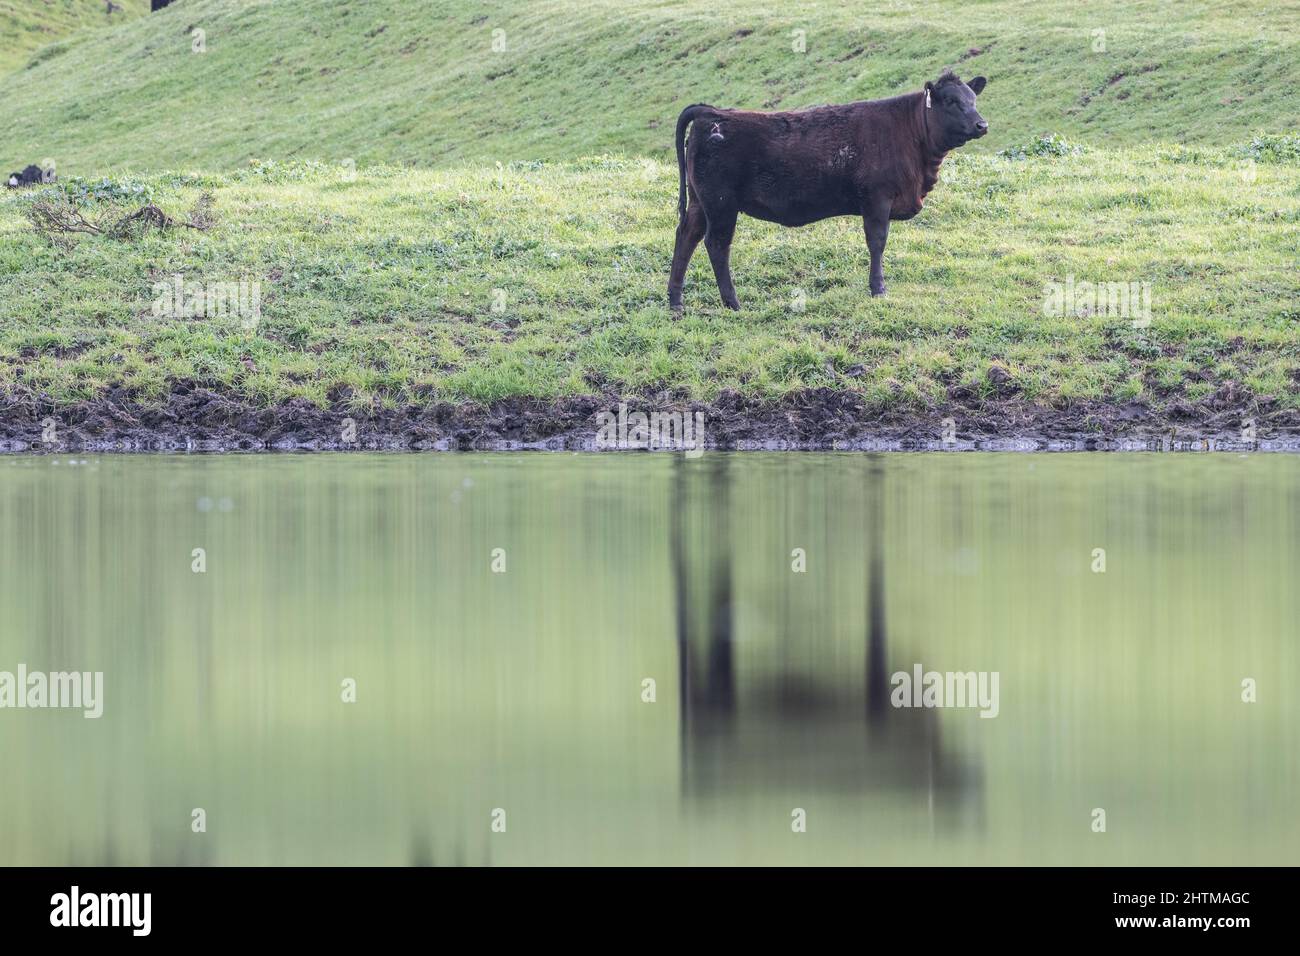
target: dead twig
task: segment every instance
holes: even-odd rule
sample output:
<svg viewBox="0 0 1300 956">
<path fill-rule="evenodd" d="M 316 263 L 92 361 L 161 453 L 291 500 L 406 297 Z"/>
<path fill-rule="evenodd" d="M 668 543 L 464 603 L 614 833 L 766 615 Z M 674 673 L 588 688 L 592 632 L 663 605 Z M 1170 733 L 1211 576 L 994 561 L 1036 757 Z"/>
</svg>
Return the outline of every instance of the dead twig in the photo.
<svg viewBox="0 0 1300 956">
<path fill-rule="evenodd" d="M 89 218 L 75 205 L 63 198 L 45 198 L 33 202 L 26 215 L 37 232 L 63 245 L 68 244 L 69 237 L 76 234 L 101 235 L 120 240 L 130 239 L 154 229 L 165 231 L 172 228 L 185 228 L 206 232 L 216 222 L 212 210 L 213 201 L 210 193 L 204 192 L 195 204 L 189 219 L 176 219 L 151 202 L 124 216 L 114 219 L 108 215 L 93 219 Z"/>
<path fill-rule="evenodd" d="M 76 207 L 69 204 L 41 200 L 35 203 L 28 211 L 28 217 L 38 231 L 45 234 L 56 233 L 74 233 L 101 234 L 103 230 L 98 224 L 87 219 Z"/>
</svg>

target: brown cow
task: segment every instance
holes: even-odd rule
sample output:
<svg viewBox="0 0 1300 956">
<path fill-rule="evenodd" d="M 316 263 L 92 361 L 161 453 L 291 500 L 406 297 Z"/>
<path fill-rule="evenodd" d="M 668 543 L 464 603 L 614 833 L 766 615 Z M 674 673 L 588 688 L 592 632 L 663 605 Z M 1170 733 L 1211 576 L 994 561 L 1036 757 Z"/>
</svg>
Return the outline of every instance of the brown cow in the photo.
<svg viewBox="0 0 1300 956">
<path fill-rule="evenodd" d="M 834 216 L 862 216 L 870 258 L 870 288 L 873 296 L 885 294 L 882 261 L 890 220 L 915 217 L 938 178 L 939 167 L 948 151 L 986 134 L 988 126 L 976 109 L 976 96 L 987 84 L 983 75 L 965 83 L 949 71 L 921 91 L 880 100 L 775 113 L 721 109 L 701 104 L 689 106 L 678 116 L 676 146 L 679 168 L 679 222 L 668 288 L 670 308 L 681 311 L 683 280 L 694 248 L 704 239 L 724 305 L 739 310 L 729 266 L 730 249 L 738 213 L 788 226 L 800 226 Z M 688 146 L 684 143 L 687 126 L 694 123 Z"/>
</svg>

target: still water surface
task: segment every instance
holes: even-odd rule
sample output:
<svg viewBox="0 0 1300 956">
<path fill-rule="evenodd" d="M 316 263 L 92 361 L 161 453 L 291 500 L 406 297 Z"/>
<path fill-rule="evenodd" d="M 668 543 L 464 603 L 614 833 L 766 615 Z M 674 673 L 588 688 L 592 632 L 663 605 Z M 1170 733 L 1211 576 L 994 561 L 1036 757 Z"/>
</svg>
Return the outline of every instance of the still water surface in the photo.
<svg viewBox="0 0 1300 956">
<path fill-rule="evenodd" d="M 1300 654 L 1300 457 L 1262 455 L 746 455 L 341 455 L 0 458 L 0 669 L 103 671 L 104 716 L 87 720 L 77 710 L 0 709 L 0 864 L 1054 863 L 1059 864 L 1295 863 L 1300 853 Z M 998 673 L 997 717 L 969 708 L 891 707 L 890 675 L 922 670 Z M 206 833 L 192 832 L 193 809 L 206 811 Z M 1256 681 L 1256 702 L 1242 702 L 1245 679 Z"/>
</svg>

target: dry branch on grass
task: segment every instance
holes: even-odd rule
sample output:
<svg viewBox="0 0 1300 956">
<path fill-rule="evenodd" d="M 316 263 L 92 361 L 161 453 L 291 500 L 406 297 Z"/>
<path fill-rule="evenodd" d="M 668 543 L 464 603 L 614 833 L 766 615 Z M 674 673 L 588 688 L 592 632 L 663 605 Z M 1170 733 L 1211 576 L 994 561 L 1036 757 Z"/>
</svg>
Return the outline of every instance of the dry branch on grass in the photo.
<svg viewBox="0 0 1300 956">
<path fill-rule="evenodd" d="M 74 234 L 99 235 L 121 240 L 134 238 L 152 229 L 163 230 L 180 227 L 206 232 L 215 223 L 212 195 L 204 191 L 196 202 L 188 219 L 176 219 L 151 202 L 126 215 L 118 217 L 108 214 L 91 219 L 78 207 L 62 197 L 40 199 L 33 203 L 26 214 L 37 233 L 65 245 Z"/>
</svg>

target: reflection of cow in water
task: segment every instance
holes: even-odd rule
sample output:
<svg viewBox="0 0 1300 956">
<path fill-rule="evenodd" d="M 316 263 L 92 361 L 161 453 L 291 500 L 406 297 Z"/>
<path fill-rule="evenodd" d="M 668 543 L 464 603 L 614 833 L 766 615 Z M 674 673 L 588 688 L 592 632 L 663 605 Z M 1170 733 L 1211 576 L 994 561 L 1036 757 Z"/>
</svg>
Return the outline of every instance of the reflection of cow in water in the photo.
<svg viewBox="0 0 1300 956">
<path fill-rule="evenodd" d="M 757 793 L 764 789 L 914 794 L 936 812 L 965 810 L 981 817 L 982 778 L 979 768 L 943 746 L 937 712 L 926 709 L 895 709 L 890 706 L 878 474 L 865 518 L 867 540 L 871 541 L 867 572 L 868 607 L 863 698 L 862 683 L 839 673 L 797 680 L 783 674 L 764 682 L 747 658 L 738 669 L 734 628 L 727 463 L 724 456 L 707 462 L 685 463 L 679 460 L 672 556 L 677 597 L 682 780 L 685 793 L 693 799 L 739 791 Z"/>
</svg>

